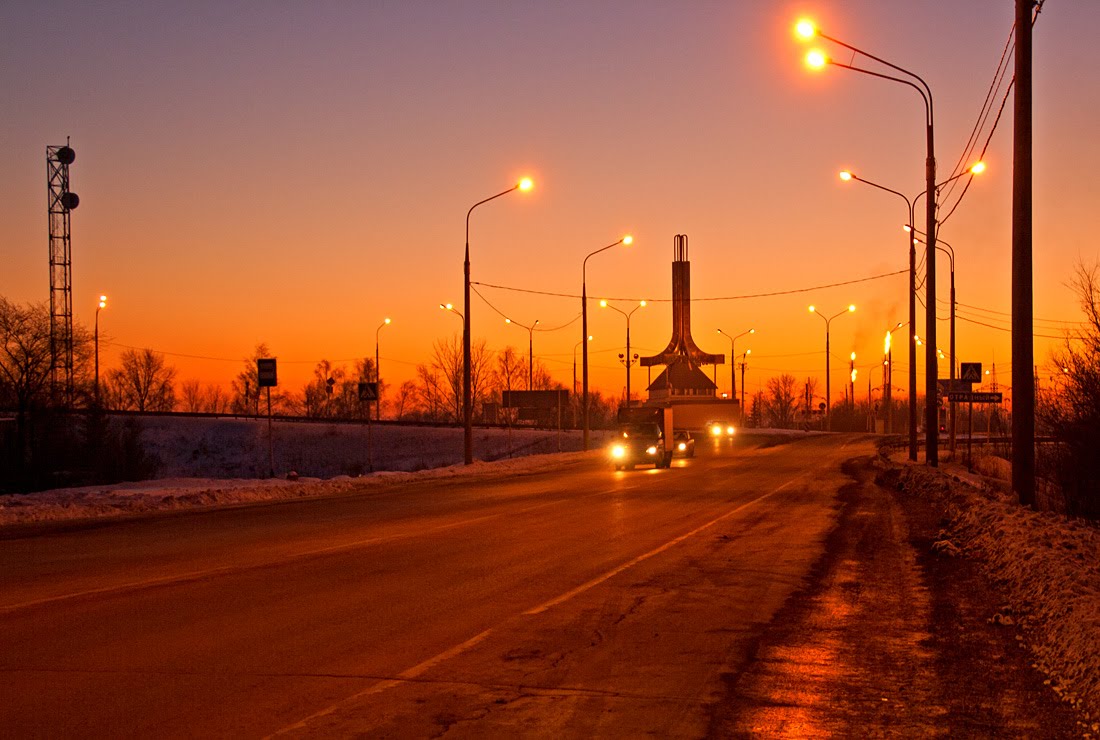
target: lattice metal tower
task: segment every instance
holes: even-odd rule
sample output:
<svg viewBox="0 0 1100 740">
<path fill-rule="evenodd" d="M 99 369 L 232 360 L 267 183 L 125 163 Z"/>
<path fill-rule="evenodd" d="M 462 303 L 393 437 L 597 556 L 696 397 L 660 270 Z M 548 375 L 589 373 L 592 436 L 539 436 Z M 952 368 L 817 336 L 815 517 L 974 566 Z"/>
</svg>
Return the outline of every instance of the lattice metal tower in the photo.
<svg viewBox="0 0 1100 740">
<path fill-rule="evenodd" d="M 75 159 L 75 153 L 67 141 L 65 146 L 47 146 L 46 155 L 47 164 L 50 284 L 51 371 L 54 393 L 59 395 L 65 406 L 72 406 L 74 394 L 73 322 L 71 284 L 71 212 L 79 203 L 79 197 L 70 190 L 69 168 Z"/>
</svg>

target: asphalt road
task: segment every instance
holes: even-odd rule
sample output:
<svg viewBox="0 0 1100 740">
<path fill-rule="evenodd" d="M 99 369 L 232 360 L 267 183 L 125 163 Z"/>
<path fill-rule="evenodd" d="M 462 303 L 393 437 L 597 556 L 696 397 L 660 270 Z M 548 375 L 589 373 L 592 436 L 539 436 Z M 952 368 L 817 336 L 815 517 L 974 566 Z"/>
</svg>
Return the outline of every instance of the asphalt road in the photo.
<svg viewBox="0 0 1100 740">
<path fill-rule="evenodd" d="M 852 479 L 841 471 L 842 461 L 872 452 L 870 441 L 856 437 L 816 437 L 770 447 L 700 441 L 696 459 L 675 462 L 672 469 L 617 472 L 595 457 L 552 472 L 440 480 L 351 495 L 39 530 L 0 540 L 0 734 L 16 737 L 337 736 L 633 736 L 692 737 L 705 735 L 725 690 L 723 676 L 754 652 L 756 639 L 790 594 L 806 581 L 838 517 L 840 489 Z"/>
</svg>

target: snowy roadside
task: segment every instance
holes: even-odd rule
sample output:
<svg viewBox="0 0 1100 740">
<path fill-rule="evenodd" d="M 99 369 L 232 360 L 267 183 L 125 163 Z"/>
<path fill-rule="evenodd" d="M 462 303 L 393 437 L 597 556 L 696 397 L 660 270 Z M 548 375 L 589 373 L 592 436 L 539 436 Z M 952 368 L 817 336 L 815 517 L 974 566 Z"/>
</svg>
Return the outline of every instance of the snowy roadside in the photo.
<svg viewBox="0 0 1100 740">
<path fill-rule="evenodd" d="M 456 465 L 414 472 L 379 472 L 358 477 L 340 476 L 325 480 L 316 478 L 282 479 L 243 479 L 175 478 L 106 485 L 56 489 L 27 494 L 0 495 L 0 526 L 64 520 L 104 518 L 174 510 L 333 495 L 353 490 L 368 492 L 382 487 L 415 481 L 478 476 L 502 476 L 547 470 L 603 454 L 598 451 L 535 455 L 492 462 L 476 462 L 470 466 Z"/>
<path fill-rule="evenodd" d="M 1020 508 L 999 486 L 981 486 L 978 477 L 965 475 L 963 466 L 946 465 L 939 475 L 921 466 L 903 465 L 891 483 L 904 492 L 933 496 L 949 523 L 933 548 L 948 556 L 963 555 L 975 559 L 1006 600 L 1004 605 L 990 605 L 992 622 L 1019 630 L 1016 639 L 1033 652 L 1036 666 L 1048 676 L 1047 683 L 1064 700 L 1076 707 L 1083 715 L 1087 733 L 1100 733 L 1100 526 L 1056 514 Z"/>
</svg>

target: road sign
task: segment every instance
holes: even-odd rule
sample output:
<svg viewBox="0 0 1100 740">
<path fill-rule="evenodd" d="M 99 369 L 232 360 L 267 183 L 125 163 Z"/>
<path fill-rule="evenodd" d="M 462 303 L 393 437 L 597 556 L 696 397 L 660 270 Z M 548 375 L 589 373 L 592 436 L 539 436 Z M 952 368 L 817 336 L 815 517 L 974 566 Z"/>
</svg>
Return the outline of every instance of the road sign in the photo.
<svg viewBox="0 0 1100 740">
<path fill-rule="evenodd" d="M 360 402 L 372 402 L 378 400 L 378 386 L 377 382 L 358 382 L 358 398 Z"/>
<path fill-rule="evenodd" d="M 948 397 L 951 402 L 990 403 L 1000 404 L 1003 400 L 1003 394 L 1000 392 L 972 392 L 968 393 L 964 392 L 959 393 L 951 392 Z"/>
<path fill-rule="evenodd" d="M 272 358 L 259 358 L 257 361 L 258 383 L 259 387 L 273 387 L 277 386 L 277 370 L 276 359 Z"/>
<path fill-rule="evenodd" d="M 982 374 L 982 363 L 967 363 L 965 362 L 960 364 L 960 379 L 965 381 L 974 382 L 981 382 Z"/>
</svg>

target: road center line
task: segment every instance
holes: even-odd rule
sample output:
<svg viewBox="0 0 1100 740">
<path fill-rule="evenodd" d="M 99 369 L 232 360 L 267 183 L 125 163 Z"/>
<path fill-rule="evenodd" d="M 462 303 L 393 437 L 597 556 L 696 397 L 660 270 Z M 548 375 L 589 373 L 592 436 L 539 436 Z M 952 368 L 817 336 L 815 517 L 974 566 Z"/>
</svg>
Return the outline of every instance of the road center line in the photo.
<svg viewBox="0 0 1100 740">
<path fill-rule="evenodd" d="M 276 731 L 267 737 L 276 737 L 304 728 L 313 721 L 332 714 L 341 708 L 369 695 L 376 694 L 415 678 L 438 664 L 456 656 L 484 640 L 493 630 L 488 629 L 475 636 L 399 673 L 395 678 L 380 681 L 361 691 L 343 699 L 293 724 Z"/>
<path fill-rule="evenodd" d="M 606 581 L 624 571 L 650 558 L 663 552 L 741 511 L 764 500 L 794 483 L 807 475 L 804 473 L 779 486 L 771 491 L 741 505 L 694 529 L 671 540 L 646 553 L 626 562 L 599 576 L 557 597 L 524 612 L 527 616 L 541 613 L 574 597 Z"/>
</svg>

